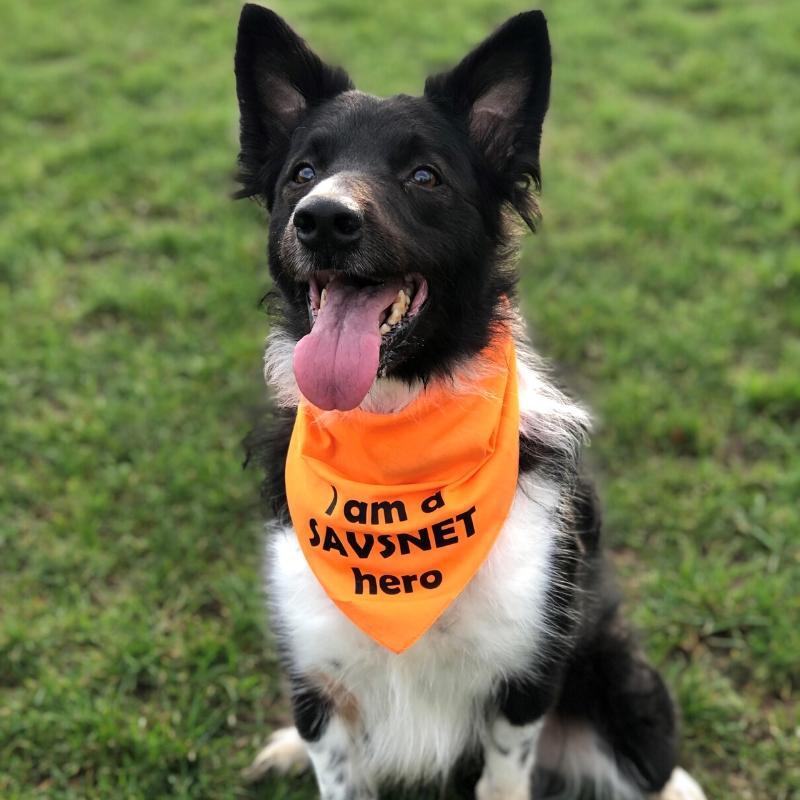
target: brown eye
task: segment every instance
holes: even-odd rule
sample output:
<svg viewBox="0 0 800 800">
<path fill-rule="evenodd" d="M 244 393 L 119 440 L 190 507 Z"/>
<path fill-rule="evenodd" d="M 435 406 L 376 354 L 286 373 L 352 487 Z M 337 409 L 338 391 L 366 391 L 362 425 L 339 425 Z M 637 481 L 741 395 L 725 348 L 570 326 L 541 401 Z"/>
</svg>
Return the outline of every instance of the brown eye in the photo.
<svg viewBox="0 0 800 800">
<path fill-rule="evenodd" d="M 316 177 L 316 174 L 313 168 L 310 164 L 304 163 L 299 165 L 295 170 L 293 177 L 293 182 L 300 184 L 308 183 Z"/>
<path fill-rule="evenodd" d="M 429 166 L 420 166 L 413 171 L 410 177 L 411 182 L 418 186 L 429 188 L 435 187 L 441 183 L 440 179 L 436 172 Z"/>
</svg>

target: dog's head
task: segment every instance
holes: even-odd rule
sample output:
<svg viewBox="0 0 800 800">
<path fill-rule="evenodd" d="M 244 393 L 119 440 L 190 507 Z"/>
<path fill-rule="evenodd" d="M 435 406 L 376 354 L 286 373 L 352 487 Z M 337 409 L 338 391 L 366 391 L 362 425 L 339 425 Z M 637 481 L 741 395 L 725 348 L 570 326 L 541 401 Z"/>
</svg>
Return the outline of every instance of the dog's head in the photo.
<svg viewBox="0 0 800 800">
<path fill-rule="evenodd" d="M 451 71 L 428 78 L 422 97 L 398 96 L 382 99 L 357 92 L 346 73 L 323 63 L 280 17 L 261 6 L 245 5 L 240 19 L 235 67 L 241 119 L 240 196 L 260 196 L 270 211 L 269 255 L 271 274 L 284 300 L 285 318 L 281 324 L 298 345 L 294 350 L 294 370 L 301 392 L 320 408 L 348 410 L 359 405 L 378 376 L 412 382 L 449 372 L 459 360 L 477 353 L 489 342 L 494 324 L 506 314 L 515 279 L 507 263 L 513 240 L 509 212 L 514 212 L 532 227 L 538 211 L 531 191 L 539 185 L 539 142 L 549 94 L 551 60 L 545 18 L 535 11 L 513 17 Z"/>
</svg>

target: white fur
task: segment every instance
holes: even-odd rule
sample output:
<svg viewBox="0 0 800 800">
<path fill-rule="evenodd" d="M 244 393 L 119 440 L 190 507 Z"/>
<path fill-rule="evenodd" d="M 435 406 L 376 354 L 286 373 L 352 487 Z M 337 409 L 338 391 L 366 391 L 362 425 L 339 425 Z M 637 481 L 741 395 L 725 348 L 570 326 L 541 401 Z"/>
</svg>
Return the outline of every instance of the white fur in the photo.
<svg viewBox="0 0 800 800">
<path fill-rule="evenodd" d="M 273 612 L 283 631 L 293 665 L 300 674 L 321 673 L 355 698 L 360 716 L 358 736 L 339 720 L 310 749 L 324 800 L 338 800 L 340 783 L 332 783 L 331 752 L 345 753 L 344 767 L 357 800 L 373 800 L 372 787 L 385 778 L 409 780 L 444 776 L 467 746 L 483 740 L 487 767 L 477 787 L 477 800 L 524 800 L 529 787 L 522 779 L 537 763 L 559 770 L 568 779 L 564 800 L 575 796 L 580 780 L 594 780 L 598 798 L 640 800 L 641 796 L 621 775 L 603 740 L 588 725 L 567 726 L 551 717 L 516 731 L 534 740 L 528 761 L 520 762 L 520 741 L 497 720 L 489 729 L 482 704 L 501 679 L 525 671 L 544 632 L 545 592 L 549 582 L 559 579 L 550 573 L 559 535 L 556 515 L 561 499 L 558 486 L 530 472 L 522 476 L 510 514 L 488 558 L 468 586 L 431 629 L 408 650 L 396 656 L 373 641 L 348 620 L 330 600 L 310 570 L 291 526 L 274 526 L 268 539 L 267 582 Z M 553 386 L 540 359 L 531 350 L 516 324 L 521 433 L 576 458 L 591 425 L 588 413 Z M 291 368 L 295 343 L 279 330 L 268 337 L 264 374 L 282 405 L 295 406 L 301 397 Z M 376 413 L 391 413 L 407 406 L 422 390 L 421 384 L 407 385 L 391 379 L 376 379 L 361 408 Z M 677 768 L 659 800 L 706 800 L 701 790 L 688 774 Z M 291 739 L 291 759 L 269 744 L 256 760 L 262 770 L 307 759 L 298 737 Z M 455 394 L 470 390 L 485 367 L 475 358 L 447 385 Z M 359 747 L 363 733 L 369 737 L 368 747 Z M 517 761 L 503 756 L 510 746 Z"/>
<path fill-rule="evenodd" d="M 293 356 L 296 343 L 294 339 L 279 328 L 272 331 L 267 338 L 264 360 L 264 376 L 267 383 L 272 389 L 278 405 L 288 408 L 298 406 L 301 396 L 293 371 Z M 362 410 L 374 413 L 392 413 L 403 409 L 416 397 L 423 387 L 420 382 L 415 382 L 410 385 L 399 380 L 388 378 L 376 379 L 360 406 Z"/>
<path fill-rule="evenodd" d="M 549 716 L 544 721 L 520 728 L 495 723 L 484 747 L 486 765 L 476 790 L 476 800 L 512 800 L 515 791 L 508 785 L 511 779 L 518 795 L 528 800 L 519 787 L 524 772 L 529 777 L 535 763 L 558 771 L 567 779 L 564 792 L 553 800 L 570 800 L 577 795 L 582 781 L 592 780 L 596 797 L 611 800 L 640 800 L 640 794 L 621 778 L 607 747 L 588 725 L 578 724 L 566 726 Z M 295 728 L 284 728 L 276 731 L 243 774 L 245 781 L 256 781 L 271 769 L 282 774 L 308 767 L 310 757 L 308 748 Z M 678 766 L 673 772 L 668 783 L 660 793 L 650 796 L 650 800 L 708 800 L 694 777 Z M 512 754 L 519 758 L 519 740 L 529 735 L 538 747 L 536 754 L 520 770 L 521 760 L 514 761 Z M 338 736 L 324 739 L 329 746 Z M 499 748 L 508 752 L 508 758 Z"/>
<path fill-rule="evenodd" d="M 592 796 L 598 800 L 642 800 L 642 794 L 621 775 L 613 755 L 604 741 L 589 724 L 582 722 L 566 723 L 548 714 L 539 741 L 537 764 L 559 773 L 567 780 L 563 792 L 550 800 L 573 800 L 588 782 L 593 784 Z M 707 800 L 696 781 L 682 769 L 676 766 L 667 785 L 659 794 L 649 795 L 650 800 Z"/>
<path fill-rule="evenodd" d="M 518 322 L 516 326 L 516 349 L 521 433 L 576 456 L 591 426 L 590 416 L 584 408 L 560 391 L 549 379 L 544 361 L 530 348 Z M 284 407 L 296 406 L 301 397 L 294 375 L 292 362 L 296 342 L 282 330 L 278 329 L 268 335 L 264 359 L 264 377 L 275 394 L 277 402 Z M 395 379 L 377 378 L 360 406 L 362 410 L 377 413 L 391 413 L 401 410 L 415 399 L 424 386 L 419 382 L 408 385 Z M 439 379 L 441 383 L 456 394 L 474 391 L 475 379 L 484 373 L 485 366 L 476 358 L 461 368 L 452 380 Z"/>
<path fill-rule="evenodd" d="M 398 656 L 381 647 L 350 622 L 332 603 L 310 570 L 291 527 L 277 528 L 269 538 L 268 581 L 274 610 L 285 633 L 292 661 L 300 673 L 321 673 L 335 681 L 356 698 L 364 731 L 370 736 L 364 768 L 372 778 L 401 777 L 407 780 L 444 775 L 467 745 L 483 734 L 483 702 L 502 677 L 518 674 L 529 667 L 532 651 L 543 632 L 544 598 L 558 532 L 554 518 L 560 496 L 552 484 L 524 476 L 508 517 L 491 553 L 469 585 L 432 628 L 413 646 Z"/>
<path fill-rule="evenodd" d="M 545 363 L 531 348 L 524 337 L 518 336 L 516 343 L 520 412 L 520 432 L 537 440 L 577 457 L 591 427 L 591 417 L 585 409 L 558 389 L 549 378 Z"/>
<path fill-rule="evenodd" d="M 362 750 L 357 747 L 353 737 L 353 733 L 340 718 L 333 717 L 318 740 L 307 745 L 317 779 L 321 800 L 377 800 L 377 793 L 373 782 L 362 766 Z"/>
<path fill-rule="evenodd" d="M 392 654 L 370 639 L 339 612 L 313 576 L 291 526 L 275 528 L 269 537 L 268 582 L 272 605 L 289 645 L 291 661 L 300 673 L 323 673 L 355 697 L 369 741 L 364 769 L 371 778 L 398 777 L 406 780 L 444 775 L 467 746 L 486 736 L 483 701 L 504 677 L 525 672 L 544 630 L 545 590 L 554 577 L 550 572 L 559 533 L 555 516 L 561 499 L 556 485 L 529 473 L 522 477 L 510 514 L 487 560 L 459 598 L 416 644 L 400 655 Z M 587 414 L 549 383 L 539 364 L 520 341 L 517 346 L 521 428 L 546 443 L 576 453 L 589 422 Z M 270 336 L 265 357 L 265 375 L 282 405 L 294 405 L 300 397 L 291 367 L 294 342 L 278 331 Z M 377 413 L 390 413 L 411 403 L 422 387 L 378 378 L 361 407 Z M 444 385 L 455 394 L 474 390 L 475 379 L 486 367 L 476 358 Z"/>
<path fill-rule="evenodd" d="M 314 198 L 322 197 L 334 199 L 352 211 L 358 213 L 362 211 L 361 206 L 352 195 L 348 178 L 352 174 L 345 172 L 340 172 L 321 181 L 301 199 L 292 215 L 292 221 L 296 212 L 303 209 Z"/>
<path fill-rule="evenodd" d="M 530 800 L 530 787 L 538 743 L 545 721 L 541 719 L 527 725 L 515 726 L 499 715 L 494 721 L 487 731 L 484 747 L 484 768 L 483 773 L 476 787 L 476 800 Z"/>
<path fill-rule="evenodd" d="M 693 777 L 681 768 L 676 768 L 673 772 L 671 777 L 667 785 L 661 793 L 653 798 L 653 800 L 706 800 L 706 796 Z"/>
<path fill-rule="evenodd" d="M 275 328 L 267 337 L 264 358 L 264 377 L 267 384 L 272 388 L 276 402 L 281 406 L 289 408 L 298 406 L 301 396 L 293 371 L 293 358 L 296 341 L 286 332 L 279 328 Z"/>
<path fill-rule="evenodd" d="M 258 754 L 249 767 L 243 771 L 242 776 L 246 781 L 255 781 L 271 770 L 284 774 L 305 769 L 309 763 L 309 753 L 305 743 L 295 727 L 278 729 L 270 737 L 267 743 Z"/>
<path fill-rule="evenodd" d="M 566 782 L 563 792 L 552 800 L 571 800 L 579 795 L 582 785 L 587 781 L 594 785 L 592 796 L 599 800 L 641 800 L 641 793 L 622 776 L 607 745 L 587 723 L 566 724 L 550 715 L 546 719 L 540 742 L 537 763 L 561 774 Z"/>
</svg>

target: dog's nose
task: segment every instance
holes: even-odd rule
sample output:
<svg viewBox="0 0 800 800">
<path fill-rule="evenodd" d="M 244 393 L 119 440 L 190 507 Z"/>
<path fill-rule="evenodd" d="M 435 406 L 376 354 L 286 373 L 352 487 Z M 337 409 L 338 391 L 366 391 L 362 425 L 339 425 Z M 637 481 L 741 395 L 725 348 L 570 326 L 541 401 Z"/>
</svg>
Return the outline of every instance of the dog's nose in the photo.
<svg viewBox="0 0 800 800">
<path fill-rule="evenodd" d="M 310 197 L 300 202 L 294 214 L 294 224 L 298 240 L 308 248 L 314 250 L 323 248 L 338 249 L 351 245 L 358 241 L 362 234 L 362 219 L 359 213 L 338 200 L 327 197 Z"/>
</svg>

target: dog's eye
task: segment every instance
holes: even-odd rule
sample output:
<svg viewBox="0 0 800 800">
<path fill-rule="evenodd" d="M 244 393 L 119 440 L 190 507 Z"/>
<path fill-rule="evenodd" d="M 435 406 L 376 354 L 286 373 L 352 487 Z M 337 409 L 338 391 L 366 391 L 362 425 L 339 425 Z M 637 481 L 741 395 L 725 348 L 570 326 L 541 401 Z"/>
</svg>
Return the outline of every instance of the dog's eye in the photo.
<svg viewBox="0 0 800 800">
<path fill-rule="evenodd" d="M 295 183 L 302 184 L 309 182 L 315 178 L 316 174 L 313 168 L 310 164 L 304 163 L 297 166 L 293 176 L 293 180 Z"/>
<path fill-rule="evenodd" d="M 427 188 L 431 188 L 440 184 L 441 181 L 437 173 L 430 166 L 420 166 L 415 169 L 410 176 L 410 180 L 416 185 Z"/>
</svg>

